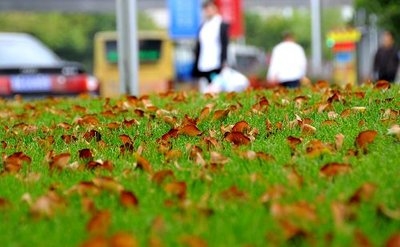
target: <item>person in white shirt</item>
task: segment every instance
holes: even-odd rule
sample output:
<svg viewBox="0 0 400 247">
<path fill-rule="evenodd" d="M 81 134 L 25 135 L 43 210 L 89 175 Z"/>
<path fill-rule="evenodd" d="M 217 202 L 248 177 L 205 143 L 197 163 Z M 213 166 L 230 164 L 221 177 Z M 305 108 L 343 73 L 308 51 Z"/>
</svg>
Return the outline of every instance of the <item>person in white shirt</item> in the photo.
<svg viewBox="0 0 400 247">
<path fill-rule="evenodd" d="M 302 78 L 306 75 L 307 63 L 306 56 L 304 50 L 300 45 L 295 42 L 293 34 L 289 32 L 285 32 L 283 36 L 283 41 L 274 47 L 272 51 L 267 77 L 267 82 L 271 84 L 275 84 L 279 83 L 279 85 L 289 88 L 295 88 L 300 86 L 300 82 Z"/>
<path fill-rule="evenodd" d="M 205 20 L 199 30 L 195 50 L 195 61 L 192 75 L 195 78 L 205 78 L 209 84 L 211 83 L 213 76 L 220 73 L 222 69 L 226 64 L 229 39 L 229 24 L 223 21 L 221 16 L 218 11 L 216 3 L 208 0 L 204 2 L 202 6 Z"/>
</svg>

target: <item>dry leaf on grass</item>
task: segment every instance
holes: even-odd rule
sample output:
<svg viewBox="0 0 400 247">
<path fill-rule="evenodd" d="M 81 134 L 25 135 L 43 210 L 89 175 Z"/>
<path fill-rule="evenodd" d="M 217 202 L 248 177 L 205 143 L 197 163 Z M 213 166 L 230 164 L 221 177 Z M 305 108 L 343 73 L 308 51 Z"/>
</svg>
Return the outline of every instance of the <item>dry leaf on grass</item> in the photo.
<svg viewBox="0 0 400 247">
<path fill-rule="evenodd" d="M 185 199 L 186 197 L 186 193 L 187 187 L 186 182 L 182 181 L 174 181 L 176 182 L 171 182 L 164 185 L 164 190 L 168 193 L 172 195 L 176 196 L 180 199 Z"/>
<path fill-rule="evenodd" d="M 251 141 L 249 137 L 240 132 L 229 132 L 227 133 L 226 133 L 224 138 L 229 142 L 230 142 L 233 144 L 238 146 L 242 145 L 246 145 L 250 144 Z"/>
<path fill-rule="evenodd" d="M 342 174 L 348 173 L 352 170 L 352 166 L 349 164 L 339 163 L 335 162 L 332 162 L 325 165 L 320 168 L 320 173 L 324 176 L 329 177 L 333 177 Z"/>
<path fill-rule="evenodd" d="M 120 201 L 122 205 L 128 208 L 134 208 L 138 206 L 139 205 L 139 201 L 135 194 L 133 192 L 124 190 L 120 192 Z"/>
<path fill-rule="evenodd" d="M 181 134 L 193 137 L 195 136 L 199 136 L 203 133 L 193 124 L 188 124 L 183 126 L 178 129 L 178 133 Z"/>
<path fill-rule="evenodd" d="M 51 171 L 52 170 L 57 169 L 57 170 L 61 170 L 67 167 L 68 164 L 71 157 L 71 154 L 69 153 L 62 153 L 57 155 L 56 155 L 53 157 L 52 158 L 49 165 Z"/>
<path fill-rule="evenodd" d="M 367 146 L 374 141 L 376 136 L 377 136 L 378 132 L 374 130 L 368 130 L 360 132 L 356 138 L 355 143 L 356 147 L 363 149 L 366 149 Z"/>
<path fill-rule="evenodd" d="M 86 226 L 87 231 L 92 235 L 99 236 L 104 236 L 106 235 L 111 224 L 111 216 L 112 216 L 111 212 L 107 210 L 103 210 L 96 213 L 91 217 Z"/>
<path fill-rule="evenodd" d="M 390 236 L 386 242 L 384 246 L 387 247 L 399 247 L 400 245 L 400 233 L 398 233 L 400 232 L 396 233 Z"/>
<path fill-rule="evenodd" d="M 399 141 L 400 139 L 400 125 L 396 124 L 394 125 L 393 125 L 389 128 L 387 133 L 388 135 L 392 135 L 396 136 Z"/>
</svg>

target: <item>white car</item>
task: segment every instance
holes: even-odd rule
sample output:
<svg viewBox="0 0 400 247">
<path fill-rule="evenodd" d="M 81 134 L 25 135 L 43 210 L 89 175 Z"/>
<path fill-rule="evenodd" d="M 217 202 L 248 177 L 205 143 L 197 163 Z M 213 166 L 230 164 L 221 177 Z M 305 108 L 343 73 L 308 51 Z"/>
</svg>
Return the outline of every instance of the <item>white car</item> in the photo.
<svg viewBox="0 0 400 247">
<path fill-rule="evenodd" d="M 75 95 L 83 93 L 87 93 L 97 95 L 99 92 L 99 83 L 96 78 L 86 72 L 82 63 L 65 61 L 60 58 L 51 50 L 34 36 L 24 33 L 10 33 L 0 32 L 0 96 L 5 97 L 16 95 L 42 96 L 45 95 Z"/>
</svg>

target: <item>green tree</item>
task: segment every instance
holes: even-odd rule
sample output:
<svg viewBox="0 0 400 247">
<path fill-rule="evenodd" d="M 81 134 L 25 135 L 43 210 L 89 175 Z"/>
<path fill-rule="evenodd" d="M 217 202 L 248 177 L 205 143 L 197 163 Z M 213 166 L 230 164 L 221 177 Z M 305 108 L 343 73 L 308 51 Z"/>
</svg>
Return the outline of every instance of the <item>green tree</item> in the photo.
<svg viewBox="0 0 400 247">
<path fill-rule="evenodd" d="M 0 31 L 13 32 L 27 32 L 37 37 L 51 48 L 61 57 L 66 60 L 70 60 L 82 62 L 90 70 L 92 69 L 93 51 L 93 40 L 95 33 L 99 31 L 112 30 L 116 30 L 116 19 L 115 14 L 103 14 L 73 13 L 49 12 L 5 12 L 0 15 Z M 151 18 L 141 11 L 138 15 L 138 23 L 139 29 L 153 30 L 159 28 Z"/>
<path fill-rule="evenodd" d="M 295 10 L 291 16 L 287 17 L 276 14 L 270 16 L 264 17 L 259 14 L 252 12 L 245 13 L 245 19 L 246 41 L 248 44 L 257 46 L 262 48 L 269 52 L 271 51 L 274 45 L 281 41 L 282 33 L 283 31 L 288 30 L 292 31 L 295 35 L 297 40 L 304 48 L 307 54 L 311 55 L 311 17 L 309 11 L 299 10 Z M 346 20 L 343 20 L 340 9 L 333 8 L 331 9 L 324 9 L 322 13 L 322 39 L 324 39 L 327 33 L 334 28 L 342 27 L 347 25 Z M 328 47 L 324 46 L 323 48 L 323 52 L 325 59 L 331 59 L 331 52 Z"/>
<path fill-rule="evenodd" d="M 286 19 L 279 15 L 275 15 L 265 18 L 258 14 L 251 12 L 247 12 L 245 15 L 245 26 L 246 34 L 245 32 L 246 39 L 246 43 L 252 45 L 262 48 L 268 51 L 272 50 L 273 46 L 277 44 L 281 39 L 283 30 L 286 30 L 290 25 L 289 19 Z"/>
<path fill-rule="evenodd" d="M 355 0 L 355 4 L 356 10 L 360 10 L 364 9 L 370 14 L 375 14 L 378 18 L 378 22 L 379 26 L 385 29 L 389 30 L 393 32 L 397 38 L 400 38 L 400 15 L 399 0 Z"/>
</svg>

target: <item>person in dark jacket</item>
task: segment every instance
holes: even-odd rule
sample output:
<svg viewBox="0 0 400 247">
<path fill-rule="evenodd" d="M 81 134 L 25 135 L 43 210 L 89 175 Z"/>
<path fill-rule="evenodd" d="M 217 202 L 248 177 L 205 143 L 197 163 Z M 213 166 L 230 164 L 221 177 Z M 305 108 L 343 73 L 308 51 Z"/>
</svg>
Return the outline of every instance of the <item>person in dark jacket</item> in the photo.
<svg viewBox="0 0 400 247">
<path fill-rule="evenodd" d="M 374 57 L 373 70 L 375 80 L 385 80 L 391 82 L 391 83 L 395 81 L 397 72 L 399 65 L 399 52 L 395 45 L 394 38 L 393 34 L 389 31 L 385 31 L 382 35 L 381 44 L 376 53 Z"/>
<path fill-rule="evenodd" d="M 221 72 L 222 68 L 227 64 L 227 54 L 229 39 L 229 24 L 224 21 L 219 13 L 217 5 L 214 1 L 205 1 L 202 6 L 205 19 L 199 30 L 195 48 L 195 61 L 193 71 L 193 78 L 205 78 L 209 84 L 212 80 L 213 76 Z"/>
</svg>

